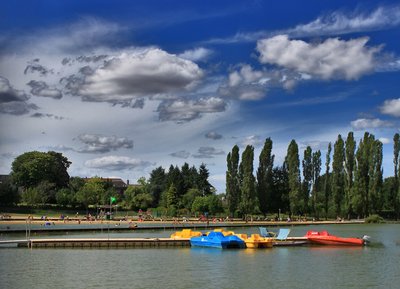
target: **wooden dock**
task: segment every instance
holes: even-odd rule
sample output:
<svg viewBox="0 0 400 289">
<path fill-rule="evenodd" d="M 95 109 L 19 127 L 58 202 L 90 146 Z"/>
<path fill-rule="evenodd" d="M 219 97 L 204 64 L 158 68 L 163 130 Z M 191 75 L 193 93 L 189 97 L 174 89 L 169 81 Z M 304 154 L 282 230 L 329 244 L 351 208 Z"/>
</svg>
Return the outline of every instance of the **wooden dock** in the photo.
<svg viewBox="0 0 400 289">
<path fill-rule="evenodd" d="M 16 243 L 18 247 L 39 248 L 143 248 L 150 247 L 154 248 L 167 247 L 190 247 L 190 243 L 189 239 L 154 238 L 68 238 L 60 239 L 32 239 L 28 241 Z"/>
</svg>

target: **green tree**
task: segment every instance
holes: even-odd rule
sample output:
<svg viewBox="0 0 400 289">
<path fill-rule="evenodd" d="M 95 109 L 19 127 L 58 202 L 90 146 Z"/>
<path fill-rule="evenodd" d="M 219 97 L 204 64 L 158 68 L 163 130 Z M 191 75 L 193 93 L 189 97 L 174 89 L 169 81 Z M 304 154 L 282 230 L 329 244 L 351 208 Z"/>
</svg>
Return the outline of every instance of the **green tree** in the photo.
<svg viewBox="0 0 400 289">
<path fill-rule="evenodd" d="M 371 213 L 376 214 L 381 213 L 383 207 L 384 199 L 382 194 L 383 180 L 382 160 L 383 158 L 382 143 L 378 140 L 374 140 L 371 144 L 370 164 L 369 173 L 370 176 L 369 181 L 369 197 L 370 209 Z"/>
<path fill-rule="evenodd" d="M 345 144 L 345 213 L 347 214 L 348 220 L 353 213 L 352 202 L 351 203 L 352 197 L 351 195 L 354 190 L 354 173 L 356 164 L 355 159 L 355 155 L 356 143 L 354 139 L 353 132 L 349 132 Z"/>
<path fill-rule="evenodd" d="M 345 179 L 344 170 L 344 163 L 345 157 L 344 142 L 340 134 L 339 134 L 334 146 L 333 160 L 332 167 L 332 193 L 335 209 L 336 216 L 340 216 L 342 212 L 342 206 L 344 199 L 344 177 Z"/>
<path fill-rule="evenodd" d="M 319 219 L 320 213 L 320 209 L 323 207 L 320 201 L 319 191 L 319 184 L 321 169 L 321 154 L 320 149 L 312 154 L 312 190 L 311 194 L 312 196 L 311 201 L 312 199 L 312 208 L 314 215 L 317 219 Z"/>
<path fill-rule="evenodd" d="M 19 196 L 17 187 L 11 183 L 11 180 L 6 180 L 1 182 L 0 183 L 0 204 L 5 205 L 13 205 L 17 204 L 20 198 Z"/>
<path fill-rule="evenodd" d="M 255 185 L 255 178 L 253 174 L 254 149 L 253 146 L 247 145 L 242 155 L 242 159 L 239 168 L 239 174 L 242 180 L 241 187 L 241 193 L 240 198 L 239 209 L 243 217 L 247 220 L 247 215 L 252 213 L 256 211 L 257 203 L 257 199 Z"/>
<path fill-rule="evenodd" d="M 198 189 L 202 192 L 203 196 L 210 195 L 213 191 L 214 189 L 208 180 L 209 174 L 209 172 L 205 164 L 203 163 L 202 163 L 199 168 L 197 183 L 198 183 Z"/>
<path fill-rule="evenodd" d="M 308 212 L 308 204 L 310 196 L 312 186 L 313 176 L 313 165 L 312 154 L 312 150 L 310 146 L 307 146 L 307 147 L 304 152 L 304 155 L 302 163 L 303 171 L 303 184 L 302 189 L 303 187 L 304 212 Z"/>
<path fill-rule="evenodd" d="M 290 208 L 291 214 L 302 214 L 304 207 L 304 199 L 301 193 L 300 176 L 300 167 L 299 169 L 300 164 L 298 146 L 295 140 L 292 140 L 288 147 L 286 159 L 288 167 L 289 184 L 290 190 L 289 194 Z"/>
<path fill-rule="evenodd" d="M 327 152 L 326 156 L 326 160 L 325 165 L 326 166 L 324 182 L 324 203 L 325 219 L 328 219 L 329 201 L 331 193 L 330 171 L 330 160 L 332 147 L 331 149 L 331 143 L 329 143 Z"/>
<path fill-rule="evenodd" d="M 155 207 L 159 206 L 160 200 L 162 194 L 166 189 L 167 181 L 167 177 L 165 173 L 165 170 L 160 166 L 152 171 L 150 174 L 149 183 L 149 191 L 152 196 L 153 201 L 152 206 Z"/>
<path fill-rule="evenodd" d="M 17 186 L 21 186 L 25 188 L 31 188 L 37 186 L 40 182 L 46 181 L 54 184 L 57 189 L 68 186 L 69 176 L 67 170 L 71 163 L 60 153 L 50 151 L 46 153 L 44 152 L 33 151 L 31 152 L 27 152 L 17 157 L 12 164 L 12 169 L 11 176 L 13 181 Z"/>
<path fill-rule="evenodd" d="M 226 185 L 226 195 L 228 206 L 228 210 L 232 218 L 235 212 L 238 208 L 240 197 L 240 193 L 239 170 L 239 148 L 236 144 L 228 155 L 227 158 Z"/>
<path fill-rule="evenodd" d="M 269 137 L 265 141 L 264 146 L 260 154 L 259 159 L 259 166 L 257 172 L 257 194 L 261 213 L 263 213 L 266 217 L 267 212 L 272 209 L 272 176 L 273 172 L 274 155 L 272 155 L 272 141 Z"/>
<path fill-rule="evenodd" d="M 394 152 L 394 157 L 393 161 L 394 165 L 394 187 L 391 191 L 392 193 L 390 196 L 390 200 L 393 205 L 393 208 L 395 213 L 396 219 L 398 219 L 400 214 L 399 209 L 400 200 L 399 199 L 400 194 L 399 193 L 399 178 L 398 174 L 399 170 L 400 145 L 400 137 L 399 133 L 396 133 L 393 138 L 394 144 L 393 150 Z"/>
<path fill-rule="evenodd" d="M 273 190 L 272 199 L 272 211 L 280 213 L 281 212 L 289 212 L 290 210 L 289 192 L 290 192 L 289 182 L 289 178 L 286 161 L 281 167 L 274 167 L 272 175 L 272 192 Z"/>
<path fill-rule="evenodd" d="M 105 184 L 104 180 L 98 177 L 96 177 L 87 180 L 81 189 L 77 192 L 76 196 L 77 202 L 87 208 L 91 205 L 108 204 L 108 200 L 105 202 L 101 202 L 101 198 L 106 192 Z"/>
<path fill-rule="evenodd" d="M 34 187 L 30 187 L 24 190 L 22 194 L 22 201 L 27 203 L 29 205 L 43 205 L 49 203 L 50 199 L 55 199 L 55 185 L 46 180 L 41 182 Z"/>
</svg>

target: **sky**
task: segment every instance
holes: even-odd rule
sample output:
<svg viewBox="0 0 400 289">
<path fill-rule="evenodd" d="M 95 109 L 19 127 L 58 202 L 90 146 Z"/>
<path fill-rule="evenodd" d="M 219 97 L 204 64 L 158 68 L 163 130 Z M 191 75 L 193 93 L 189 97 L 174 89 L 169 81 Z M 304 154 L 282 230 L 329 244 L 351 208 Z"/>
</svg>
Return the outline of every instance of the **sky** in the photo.
<svg viewBox="0 0 400 289">
<path fill-rule="evenodd" d="M 393 176 L 393 135 L 399 131 L 400 101 L 400 1 L 320 1 L 316 0 L 268 1 L 221 1 L 93 0 L 40 0 L 34 1 L 4 0 L 0 10 L 0 174 L 10 174 L 12 161 L 23 152 L 35 151 L 59 151 L 73 163 L 68 170 L 70 176 L 91 177 L 119 177 L 134 184 L 141 177 L 149 178 L 151 171 L 162 165 L 167 171 L 171 164 L 181 166 L 186 162 L 197 167 L 205 163 L 210 173 L 209 181 L 221 194 L 225 191 L 226 156 L 236 144 L 242 153 L 247 144 L 255 147 L 255 168 L 266 137 L 272 139 L 276 166 L 282 165 L 290 140 L 295 139 L 299 146 L 301 160 L 307 145 L 325 155 L 329 142 L 334 143 L 340 133 L 344 138 L 352 130 L 358 143 L 367 130 L 383 143 L 383 176 Z"/>
</svg>

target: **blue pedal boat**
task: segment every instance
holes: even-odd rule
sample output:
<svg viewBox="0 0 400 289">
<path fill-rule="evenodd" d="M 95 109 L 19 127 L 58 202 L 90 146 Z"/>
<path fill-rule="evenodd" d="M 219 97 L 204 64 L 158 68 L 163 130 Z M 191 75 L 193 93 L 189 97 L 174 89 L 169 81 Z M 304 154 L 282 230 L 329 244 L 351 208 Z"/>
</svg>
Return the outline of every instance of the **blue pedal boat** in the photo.
<svg viewBox="0 0 400 289">
<path fill-rule="evenodd" d="M 200 236 L 198 237 L 194 237 L 190 238 L 190 242 L 191 246 L 204 247 L 208 247 L 225 249 L 230 248 L 246 248 L 245 242 L 237 236 L 233 235 L 228 236 L 224 236 L 221 232 L 216 232 L 212 231 L 207 235 Z"/>
</svg>

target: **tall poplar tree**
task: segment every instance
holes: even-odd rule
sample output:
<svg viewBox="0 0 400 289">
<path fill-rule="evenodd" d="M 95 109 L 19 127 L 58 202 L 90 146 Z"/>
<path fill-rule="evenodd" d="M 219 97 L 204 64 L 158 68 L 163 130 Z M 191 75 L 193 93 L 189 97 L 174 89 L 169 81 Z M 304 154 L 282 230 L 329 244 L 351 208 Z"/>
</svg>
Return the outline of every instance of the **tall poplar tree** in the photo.
<svg viewBox="0 0 400 289">
<path fill-rule="evenodd" d="M 383 153 L 382 149 L 383 145 L 379 140 L 375 140 L 371 142 L 370 164 L 369 173 L 370 177 L 369 178 L 369 209 L 371 213 L 379 214 L 382 210 L 384 201 L 382 193 L 383 181 L 383 174 L 382 165 Z"/>
<path fill-rule="evenodd" d="M 355 162 L 355 157 L 356 141 L 355 143 L 353 132 L 349 132 L 345 144 L 345 211 L 349 220 L 353 212 L 352 205 L 351 199 L 352 201 L 352 196 L 354 184 L 354 172 L 356 163 Z"/>
<path fill-rule="evenodd" d="M 335 212 L 337 216 L 341 215 L 342 204 L 344 199 L 344 153 L 345 155 L 344 147 L 344 143 L 342 138 L 340 134 L 339 134 L 334 146 L 333 160 L 332 167 L 332 194 L 335 207 Z"/>
<path fill-rule="evenodd" d="M 312 190 L 311 194 L 312 198 L 312 208 L 314 215 L 318 220 L 319 218 L 320 205 L 319 190 L 319 181 L 321 170 L 321 154 L 320 149 L 312 154 Z"/>
<path fill-rule="evenodd" d="M 355 210 L 358 216 L 365 217 L 369 215 L 370 211 L 370 199 L 370 184 L 371 170 L 370 166 L 371 158 L 373 144 L 375 140 L 373 135 L 371 135 L 366 131 L 362 140 L 361 139 L 356 154 L 357 165 L 356 176 L 356 188 L 355 193 L 353 196 L 353 203 L 355 207 Z"/>
<path fill-rule="evenodd" d="M 303 171 L 303 184 L 302 189 L 303 187 L 304 212 L 308 212 L 309 201 L 312 184 L 313 178 L 313 169 L 312 154 L 312 150 L 310 146 L 307 146 L 307 147 L 304 152 L 304 155 L 302 163 Z"/>
<path fill-rule="evenodd" d="M 229 213 L 233 217 L 235 212 L 238 208 L 239 200 L 240 196 L 239 175 L 239 148 L 236 144 L 232 149 L 232 152 L 229 153 L 227 157 L 227 161 L 226 184 L 226 194 L 228 206 Z"/>
<path fill-rule="evenodd" d="M 398 175 L 399 167 L 400 145 L 400 137 L 399 133 L 396 133 L 393 138 L 394 144 L 394 148 L 393 146 L 394 152 L 394 157 L 393 161 L 394 165 L 394 188 L 392 188 L 391 193 L 390 200 L 393 205 L 394 212 L 397 220 L 399 217 L 399 179 Z"/>
<path fill-rule="evenodd" d="M 239 173 L 242 179 L 240 190 L 241 194 L 240 195 L 239 209 L 243 217 L 247 220 L 247 215 L 254 212 L 257 204 L 257 200 L 255 184 L 255 178 L 253 174 L 254 149 L 252 145 L 247 145 L 242 155 L 242 159 L 239 168 L 240 172 Z"/>
<path fill-rule="evenodd" d="M 324 203 L 325 219 L 329 218 L 328 217 L 329 203 L 330 194 L 331 190 L 330 181 L 330 160 L 332 147 L 331 149 L 331 143 L 329 143 L 327 152 L 326 156 L 326 160 L 325 164 L 326 166 L 325 176 L 324 191 Z"/>
<path fill-rule="evenodd" d="M 272 155 L 272 141 L 269 137 L 265 141 L 264 146 L 260 154 L 259 159 L 259 166 L 257 172 L 257 194 L 259 202 L 259 207 L 261 212 L 266 217 L 267 212 L 272 209 L 272 175 L 274 159 L 274 155 Z"/>
<path fill-rule="evenodd" d="M 290 190 L 289 194 L 289 198 L 291 214 L 301 214 L 304 207 L 304 200 L 301 193 L 300 172 L 299 164 L 300 166 L 298 146 L 295 140 L 292 140 L 288 147 L 287 153 L 286 160 L 288 166 L 289 184 Z"/>
</svg>

